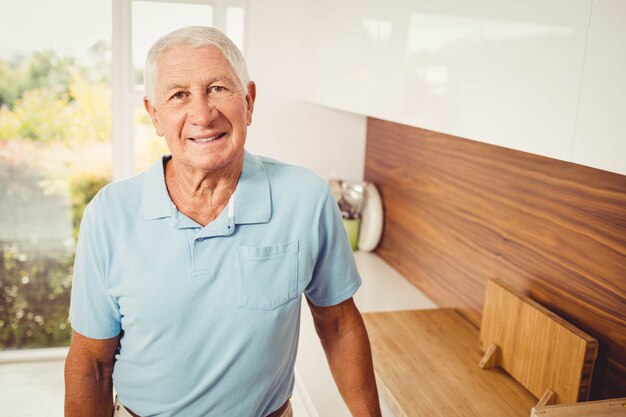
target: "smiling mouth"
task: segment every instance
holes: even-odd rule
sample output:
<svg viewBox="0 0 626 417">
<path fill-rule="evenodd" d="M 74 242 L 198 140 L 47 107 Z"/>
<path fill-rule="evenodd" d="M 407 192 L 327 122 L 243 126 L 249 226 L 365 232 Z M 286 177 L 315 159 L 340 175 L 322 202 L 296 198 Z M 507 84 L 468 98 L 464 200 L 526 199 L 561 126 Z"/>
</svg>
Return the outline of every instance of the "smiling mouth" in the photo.
<svg viewBox="0 0 626 417">
<path fill-rule="evenodd" d="M 187 138 L 190 140 L 199 143 L 207 143 L 221 138 L 225 136 L 227 132 L 223 132 L 216 135 L 209 137 Z"/>
</svg>

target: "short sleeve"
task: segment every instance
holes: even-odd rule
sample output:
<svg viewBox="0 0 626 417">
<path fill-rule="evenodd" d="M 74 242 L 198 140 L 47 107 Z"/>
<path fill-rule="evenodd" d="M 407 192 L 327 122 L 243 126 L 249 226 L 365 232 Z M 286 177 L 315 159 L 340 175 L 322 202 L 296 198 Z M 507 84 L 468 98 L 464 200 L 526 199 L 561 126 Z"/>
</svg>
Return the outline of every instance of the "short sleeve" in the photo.
<svg viewBox="0 0 626 417">
<path fill-rule="evenodd" d="M 75 260 L 73 274 L 70 309 L 70 319 L 73 330 L 87 337 L 98 339 L 105 339 L 117 336 L 121 330 L 119 306 L 116 301 L 109 293 L 107 287 L 106 267 L 107 263 L 106 259 L 110 252 L 107 247 L 106 234 L 102 228 L 96 225 L 97 214 L 93 206 L 89 205 L 86 209 L 81 223 Z"/>
<path fill-rule="evenodd" d="M 350 244 L 344 228 L 338 207 L 328 188 L 326 188 L 325 199 L 322 207 L 318 225 L 319 247 L 318 254 L 314 268 L 312 280 L 306 288 L 304 292 L 308 299 L 316 305 L 321 306 L 327 306 L 336 305 L 346 300 L 354 295 L 361 284 L 361 279 L 358 273 Z"/>
</svg>

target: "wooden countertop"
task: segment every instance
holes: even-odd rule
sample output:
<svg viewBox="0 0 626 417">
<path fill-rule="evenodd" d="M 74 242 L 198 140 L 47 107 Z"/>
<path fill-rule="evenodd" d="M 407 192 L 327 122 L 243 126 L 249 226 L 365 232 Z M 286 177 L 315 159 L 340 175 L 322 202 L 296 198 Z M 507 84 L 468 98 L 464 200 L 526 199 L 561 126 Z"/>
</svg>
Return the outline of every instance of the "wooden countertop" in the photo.
<svg viewBox="0 0 626 417">
<path fill-rule="evenodd" d="M 528 417 L 532 408 L 537 403 L 537 399 L 508 375 L 498 368 L 481 370 L 478 365 L 482 355 L 478 347 L 479 332 L 454 309 L 435 309 L 372 313 L 363 314 L 370 338 L 379 388 L 397 417 L 448 417 L 452 416 L 475 417 Z"/>
</svg>

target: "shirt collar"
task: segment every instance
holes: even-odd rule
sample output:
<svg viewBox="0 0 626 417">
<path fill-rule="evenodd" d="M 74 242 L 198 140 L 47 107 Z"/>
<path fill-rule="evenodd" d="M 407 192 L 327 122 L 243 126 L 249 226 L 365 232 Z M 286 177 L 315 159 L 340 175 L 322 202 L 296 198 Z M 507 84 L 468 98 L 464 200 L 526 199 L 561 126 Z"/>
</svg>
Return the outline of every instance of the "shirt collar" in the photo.
<svg viewBox="0 0 626 417">
<path fill-rule="evenodd" d="M 271 217 L 271 200 L 270 185 L 263 162 L 260 157 L 244 151 L 244 161 L 242 170 L 235 193 L 235 224 L 267 223 Z M 167 160 L 171 159 L 171 156 L 163 156 L 145 172 L 142 200 L 142 219 L 151 220 L 173 216 L 174 206 L 167 191 L 164 174 L 164 166 Z"/>
<path fill-rule="evenodd" d="M 146 220 L 151 220 L 168 217 L 171 217 L 173 212 L 173 204 L 169 196 L 166 186 L 164 174 L 164 168 L 165 164 L 172 156 L 163 156 L 150 167 L 145 173 L 142 198 L 142 218 Z"/>
<path fill-rule="evenodd" d="M 260 157 L 256 156 L 244 151 L 244 162 L 242 172 L 235 193 L 235 224 L 267 223 L 271 217 L 271 197 L 269 180 L 263 162 Z"/>
</svg>

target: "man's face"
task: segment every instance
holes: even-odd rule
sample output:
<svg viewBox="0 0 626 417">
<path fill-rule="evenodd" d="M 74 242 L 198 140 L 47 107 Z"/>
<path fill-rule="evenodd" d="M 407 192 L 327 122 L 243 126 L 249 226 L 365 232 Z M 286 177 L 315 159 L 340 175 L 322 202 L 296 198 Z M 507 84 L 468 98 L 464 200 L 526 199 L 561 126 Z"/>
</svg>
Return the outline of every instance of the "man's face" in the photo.
<svg viewBox="0 0 626 417">
<path fill-rule="evenodd" d="M 162 53 L 157 57 L 157 70 L 155 102 L 151 104 L 145 101 L 145 106 L 152 118 L 157 134 L 165 138 L 174 160 L 190 168 L 205 171 L 226 168 L 242 158 L 247 128 L 251 122 L 255 95 L 255 85 L 251 81 L 248 86 L 248 95 L 246 95 L 228 61 L 218 49 L 211 46 L 195 48 L 184 46 L 178 46 Z"/>
</svg>

